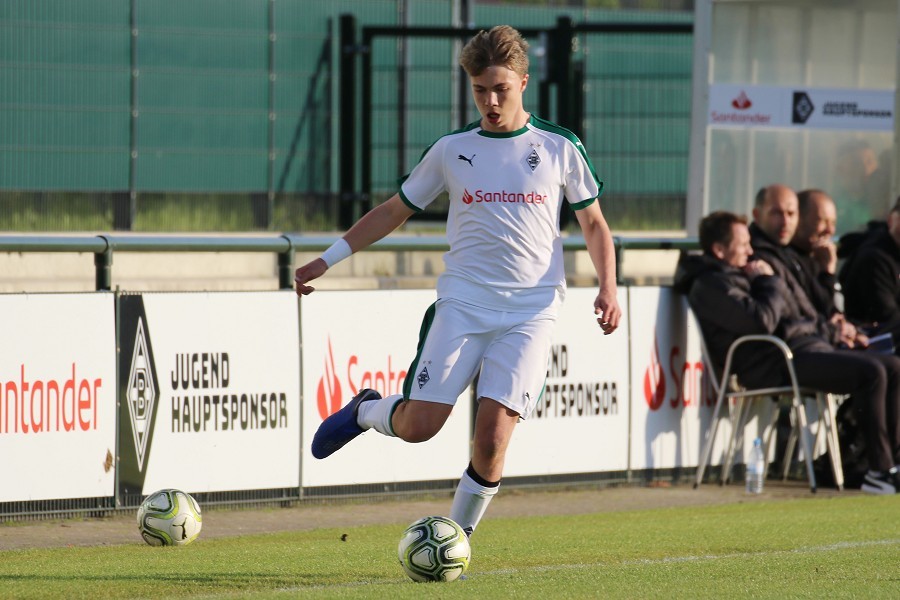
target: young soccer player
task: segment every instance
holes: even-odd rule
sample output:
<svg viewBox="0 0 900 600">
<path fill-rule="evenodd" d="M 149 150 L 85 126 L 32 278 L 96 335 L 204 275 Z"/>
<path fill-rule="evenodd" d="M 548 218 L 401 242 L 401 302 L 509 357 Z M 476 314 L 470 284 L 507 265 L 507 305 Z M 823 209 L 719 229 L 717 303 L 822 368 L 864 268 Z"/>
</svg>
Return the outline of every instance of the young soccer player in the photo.
<svg viewBox="0 0 900 600">
<path fill-rule="evenodd" d="M 597 200 L 603 188 L 579 140 L 570 132 L 524 111 L 523 93 L 528 83 L 528 43 L 509 25 L 476 34 L 462 50 L 460 62 L 471 80 L 472 93 L 482 119 L 434 141 L 401 185 L 399 193 L 363 216 L 343 237 L 316 259 L 296 270 L 296 292 L 303 296 L 315 290 L 307 283 L 323 275 L 329 267 L 389 234 L 446 190 L 451 200 L 446 232 L 450 249 L 444 256 L 445 270 L 438 278 L 436 302 L 426 311 L 418 350 L 401 394 L 383 398 L 373 390 L 362 390 L 350 403 L 324 421 L 313 438 L 312 454 L 323 459 L 368 429 L 409 442 L 424 442 L 440 431 L 458 397 L 478 373 L 477 406 L 472 459 L 461 478 L 449 516 L 471 535 L 499 487 L 507 448 L 516 423 L 529 415 L 542 391 L 557 312 L 565 294 L 563 251 L 558 222 L 564 199 L 574 208 L 599 280 L 599 291 L 593 310 L 605 335 L 617 330 L 621 314 L 616 295 L 614 242 Z"/>
</svg>

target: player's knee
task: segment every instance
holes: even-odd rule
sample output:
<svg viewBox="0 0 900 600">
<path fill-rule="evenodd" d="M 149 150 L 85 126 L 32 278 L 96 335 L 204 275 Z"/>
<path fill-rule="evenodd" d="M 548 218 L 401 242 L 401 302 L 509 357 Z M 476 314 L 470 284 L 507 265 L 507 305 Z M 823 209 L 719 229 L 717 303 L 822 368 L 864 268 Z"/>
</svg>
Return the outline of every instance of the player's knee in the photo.
<svg viewBox="0 0 900 600">
<path fill-rule="evenodd" d="M 505 454 L 506 446 L 506 440 L 498 436 L 479 436 L 475 441 L 475 451 L 478 456 L 483 459 L 490 462 Z"/>
</svg>

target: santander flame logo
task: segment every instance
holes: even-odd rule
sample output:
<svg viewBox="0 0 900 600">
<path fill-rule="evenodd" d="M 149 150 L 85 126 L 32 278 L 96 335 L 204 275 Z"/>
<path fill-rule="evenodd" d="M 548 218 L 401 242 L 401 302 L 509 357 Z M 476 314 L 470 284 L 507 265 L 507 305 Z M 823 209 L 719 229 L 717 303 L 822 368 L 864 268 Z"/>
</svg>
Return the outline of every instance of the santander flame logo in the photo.
<svg viewBox="0 0 900 600">
<path fill-rule="evenodd" d="M 328 340 L 328 354 L 325 361 L 325 374 L 319 381 L 317 391 L 317 405 L 320 416 L 323 420 L 340 409 L 342 405 L 342 392 L 340 383 L 335 370 L 335 364 L 330 337 Z"/>
<path fill-rule="evenodd" d="M 464 193 L 462 199 L 465 204 L 471 204 L 474 200 L 473 196 L 469 193 L 467 189 L 464 189 Z"/>
<path fill-rule="evenodd" d="M 650 364 L 647 369 L 644 376 L 644 395 L 647 403 L 651 410 L 658 410 L 662 405 L 666 396 L 666 385 L 664 371 L 660 360 L 657 337 L 654 332 L 654 347 L 650 357 Z"/>
<path fill-rule="evenodd" d="M 745 110 L 749 109 L 752 105 L 751 101 L 744 91 L 742 90 L 738 96 L 732 100 L 731 104 L 735 109 L 740 110 Z"/>
</svg>

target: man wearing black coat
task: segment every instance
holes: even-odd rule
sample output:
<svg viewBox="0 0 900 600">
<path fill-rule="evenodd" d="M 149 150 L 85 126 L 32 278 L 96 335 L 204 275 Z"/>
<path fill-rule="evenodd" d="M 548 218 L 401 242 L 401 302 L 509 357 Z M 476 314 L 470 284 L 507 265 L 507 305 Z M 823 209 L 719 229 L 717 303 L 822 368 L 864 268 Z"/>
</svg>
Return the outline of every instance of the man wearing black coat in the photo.
<svg viewBox="0 0 900 600">
<path fill-rule="evenodd" d="M 799 225 L 800 212 L 798 195 L 785 185 L 775 184 L 761 189 L 757 194 L 753 211 L 754 222 L 750 225 L 751 243 L 756 257 L 769 263 L 777 275 L 782 278 L 799 305 L 802 315 L 816 321 L 820 334 L 836 346 L 848 348 L 865 347 L 868 339 L 837 310 L 834 304 L 834 277 L 820 276 L 812 258 L 791 245 Z"/>
<path fill-rule="evenodd" d="M 896 493 L 900 487 L 900 414 L 900 359 L 892 356 L 873 356 L 866 353 L 836 349 L 822 334 L 819 320 L 808 316 L 802 306 L 805 296 L 798 296 L 766 261 L 747 262 L 753 251 L 745 218 L 726 212 L 716 212 L 704 218 L 699 226 L 703 256 L 684 255 L 679 263 L 675 278 L 675 290 L 685 293 L 697 319 L 715 368 L 721 373 L 728 348 L 739 337 L 750 334 L 773 334 L 784 340 L 792 350 L 794 367 L 801 386 L 820 391 L 854 395 L 858 399 L 861 422 L 869 442 L 867 450 L 871 470 L 866 475 L 862 490 L 880 494 Z M 736 372 L 741 383 L 755 387 L 782 385 L 787 382 L 787 374 L 777 350 L 754 344 L 744 344 L 735 355 Z"/>
<path fill-rule="evenodd" d="M 888 215 L 887 226 L 876 227 L 857 250 L 848 258 L 841 270 L 840 279 L 844 292 L 846 312 L 850 318 L 871 325 L 875 333 L 893 332 L 895 346 L 900 351 L 900 197 Z"/>
</svg>

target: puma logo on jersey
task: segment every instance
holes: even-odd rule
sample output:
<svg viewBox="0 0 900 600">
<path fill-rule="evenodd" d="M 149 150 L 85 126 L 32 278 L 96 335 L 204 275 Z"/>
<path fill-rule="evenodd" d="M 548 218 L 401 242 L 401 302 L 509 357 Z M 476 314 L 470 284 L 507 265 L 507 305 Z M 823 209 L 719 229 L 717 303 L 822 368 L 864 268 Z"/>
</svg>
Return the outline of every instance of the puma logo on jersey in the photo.
<svg viewBox="0 0 900 600">
<path fill-rule="evenodd" d="M 460 160 L 467 162 L 470 166 L 474 167 L 473 163 L 473 159 L 477 155 L 475 154 L 470 158 L 465 157 L 465 156 L 461 154 L 457 156 L 459 161 Z"/>
</svg>

